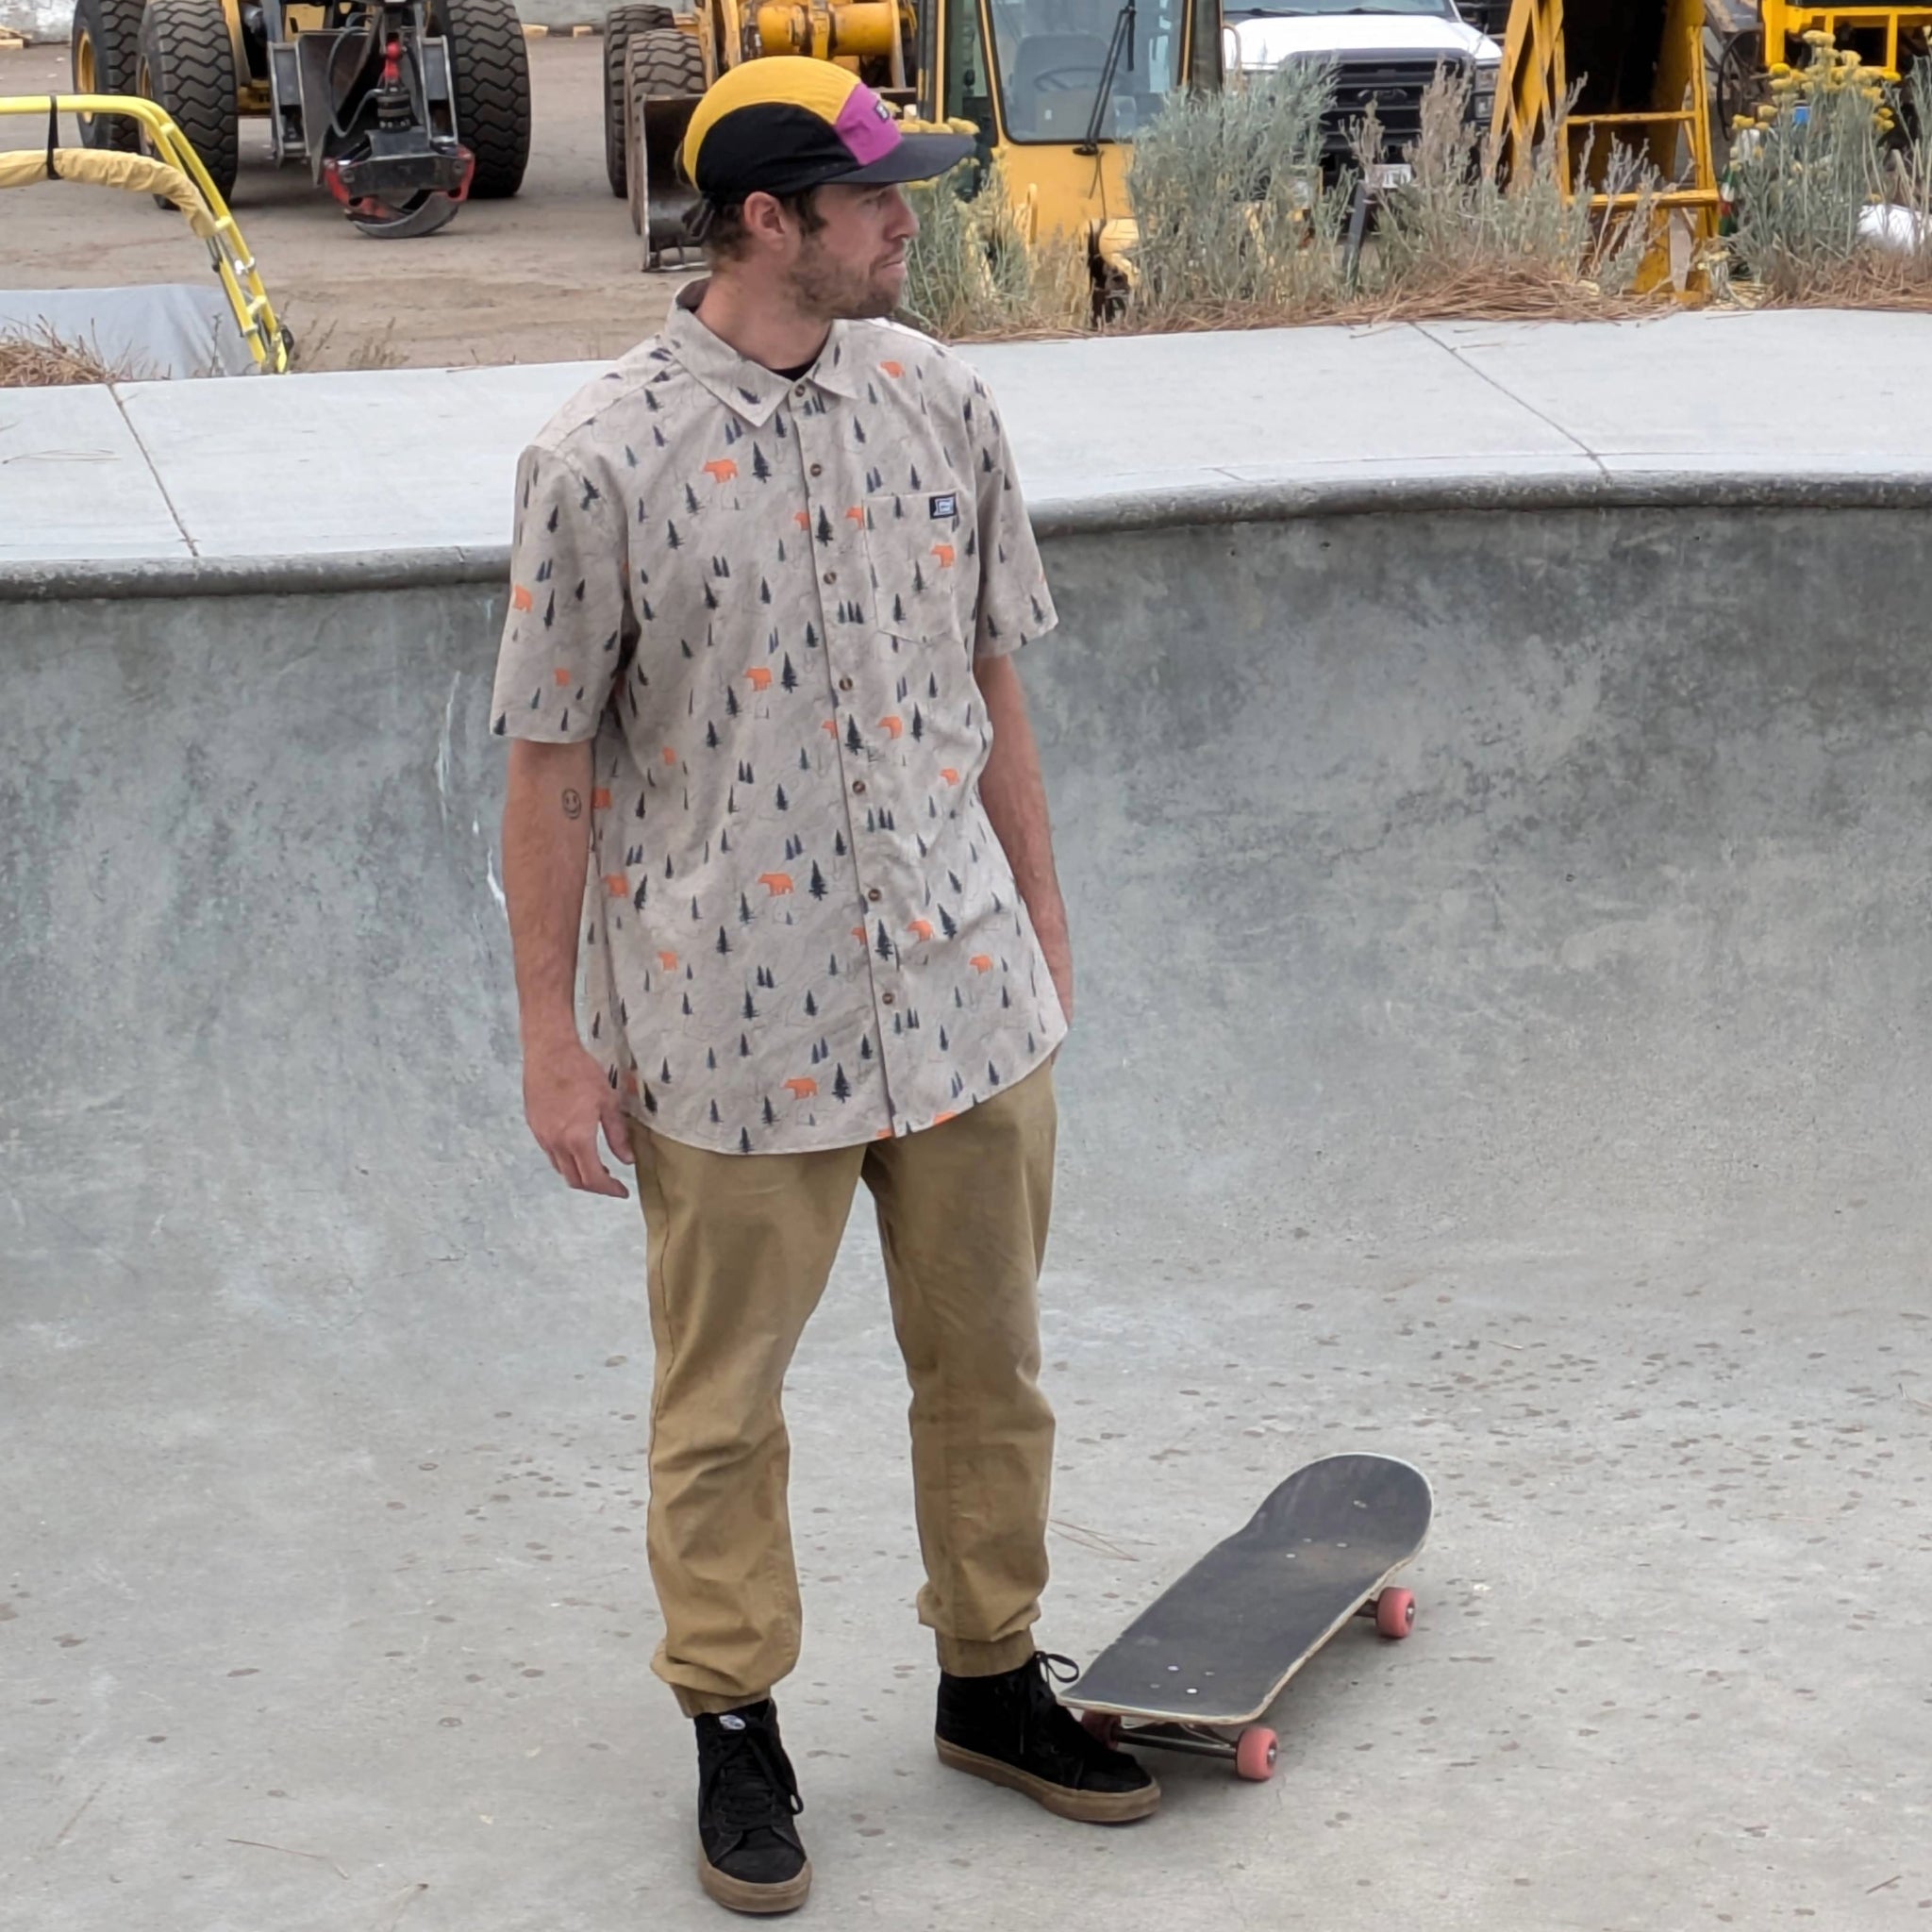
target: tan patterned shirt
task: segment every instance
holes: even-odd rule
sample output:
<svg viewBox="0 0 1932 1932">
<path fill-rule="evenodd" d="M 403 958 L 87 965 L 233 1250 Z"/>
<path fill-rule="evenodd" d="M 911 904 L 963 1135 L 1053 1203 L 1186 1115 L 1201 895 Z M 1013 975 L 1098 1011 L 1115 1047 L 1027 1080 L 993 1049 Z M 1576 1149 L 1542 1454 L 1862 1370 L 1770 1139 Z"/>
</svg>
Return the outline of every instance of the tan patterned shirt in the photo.
<svg viewBox="0 0 1932 1932">
<path fill-rule="evenodd" d="M 496 734 L 545 742 L 593 741 L 592 847 L 584 924 L 591 1046 L 630 1111 L 674 1141 L 744 1154 L 830 1148 L 926 1128 L 1020 1080 L 1058 1045 L 1067 1026 L 1038 942 L 977 790 L 992 740 L 973 658 L 1010 651 L 1056 623 L 999 414 L 974 373 L 939 345 L 887 323 L 837 323 L 814 369 L 796 383 L 744 359 L 696 320 L 702 284 L 681 294 L 664 331 L 572 399 L 525 454 L 519 469 L 511 594 L 491 705 Z"/>
</svg>

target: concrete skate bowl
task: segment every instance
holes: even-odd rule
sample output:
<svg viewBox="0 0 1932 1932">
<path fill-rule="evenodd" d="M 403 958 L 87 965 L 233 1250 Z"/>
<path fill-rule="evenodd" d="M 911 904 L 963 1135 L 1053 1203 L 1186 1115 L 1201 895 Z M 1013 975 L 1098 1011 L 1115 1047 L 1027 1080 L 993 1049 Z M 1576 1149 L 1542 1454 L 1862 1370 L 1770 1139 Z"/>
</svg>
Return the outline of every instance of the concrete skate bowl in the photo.
<svg viewBox="0 0 1932 1932">
<path fill-rule="evenodd" d="M 1932 1068 L 1932 659 L 1924 644 L 1922 507 L 1533 502 L 1478 511 L 1423 495 L 1352 513 L 1059 525 L 1046 545 L 1064 625 L 1025 659 L 1080 958 L 1080 1018 L 1062 1064 L 1063 1198 L 1046 1294 L 1050 1372 L 1064 1418 L 1056 1627 L 1078 1648 L 1308 1453 L 1357 1445 L 1410 1456 L 1438 1479 L 1437 1638 L 1306 1679 L 1282 1776 L 1312 1805 L 1382 1807 L 1448 1922 L 1537 1925 L 1507 1847 L 1537 1837 L 1542 1877 L 1586 1888 L 1611 1925 L 1671 1915 L 1671 1865 L 1606 1849 L 1641 1824 L 1666 1841 L 1786 1819 L 1787 1849 L 1716 1864 L 1740 1913 L 1890 1873 L 1916 1744 L 1903 1681 L 1924 1612 L 1873 1620 L 1842 1579 L 1886 1583 L 1924 1491 L 1927 1090 Z M 494 856 L 502 748 L 486 734 L 499 581 L 442 565 L 372 579 L 38 589 L 0 607 L 6 1362 L 18 1640 L 45 1698 L 14 1734 L 25 1897 L 132 1910 L 114 1860 L 159 1835 L 174 1848 L 137 1884 L 149 1925 L 313 1924 L 312 1870 L 228 1841 L 292 1843 L 269 1789 L 310 1795 L 307 1833 L 375 1913 L 415 1869 L 379 1856 L 390 1818 L 414 1818 L 572 1707 L 556 1770 L 512 1772 L 525 1814 L 629 1849 L 568 1879 L 466 1821 L 452 1824 L 436 1883 L 450 1924 L 601 1924 L 654 1882 L 637 1816 L 682 1860 L 686 1765 L 654 1757 L 674 1723 L 642 1670 L 652 1626 L 637 1507 L 647 1358 L 634 1211 L 566 1196 L 521 1126 L 509 960 Z M 919 1648 L 891 1350 L 860 1236 L 793 1378 L 799 1480 L 865 1527 L 855 1552 L 801 1517 L 801 1560 L 839 1610 L 807 1654 L 824 1680 Z M 1136 1836 L 1115 1890 L 1184 1909 L 1176 1846 Z M 1367 1924 L 1392 1901 L 1324 1866 L 1301 1902 L 1327 1925 Z M 62 1868 L 54 1834 L 105 1757 L 101 1857 Z M 1253 1839 L 1193 1765 L 1164 1769 L 1216 1863 L 1220 1832 Z M 1047 1839 L 1039 1871 L 974 1881 L 1014 1907 L 1063 1878 Z M 1436 1784 L 1457 1754 L 1494 1768 L 1445 1810 Z M 925 1789 L 859 1771 L 888 1821 Z M 1088 1876 L 1065 1924 L 1114 1923 Z M 158 1888 L 176 1868 L 203 1874 L 196 1908 Z M 1861 1615 L 1855 1667 L 1822 1659 Z M 1278 1879 L 1227 1879 L 1259 1912 Z M 1374 1774 L 1347 1747 L 1390 1732 Z"/>
</svg>

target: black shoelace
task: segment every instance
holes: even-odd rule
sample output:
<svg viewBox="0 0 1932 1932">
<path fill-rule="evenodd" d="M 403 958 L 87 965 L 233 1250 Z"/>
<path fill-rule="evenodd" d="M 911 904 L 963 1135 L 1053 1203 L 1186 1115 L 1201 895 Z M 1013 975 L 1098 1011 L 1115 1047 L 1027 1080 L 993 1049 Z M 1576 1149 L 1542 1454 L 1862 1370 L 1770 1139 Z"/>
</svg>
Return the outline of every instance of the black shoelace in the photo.
<svg viewBox="0 0 1932 1932">
<path fill-rule="evenodd" d="M 775 1735 L 764 1725 L 749 1722 L 741 1732 L 720 1728 L 701 1782 L 699 1807 L 702 1815 L 714 1816 L 725 1828 L 744 1836 L 780 1826 L 805 1809 L 791 1767 Z"/>
<path fill-rule="evenodd" d="M 1055 1683 L 1072 1685 L 1081 1673 L 1073 1659 L 1058 1654 L 1035 1652 L 1032 1667 L 1017 1679 L 1021 1700 L 1020 1733 L 1023 1756 L 1042 1757 L 1064 1765 L 1100 1767 L 1114 1763 L 1116 1752 L 1087 1730 L 1074 1714 L 1060 1704 L 1054 1690 Z"/>
</svg>

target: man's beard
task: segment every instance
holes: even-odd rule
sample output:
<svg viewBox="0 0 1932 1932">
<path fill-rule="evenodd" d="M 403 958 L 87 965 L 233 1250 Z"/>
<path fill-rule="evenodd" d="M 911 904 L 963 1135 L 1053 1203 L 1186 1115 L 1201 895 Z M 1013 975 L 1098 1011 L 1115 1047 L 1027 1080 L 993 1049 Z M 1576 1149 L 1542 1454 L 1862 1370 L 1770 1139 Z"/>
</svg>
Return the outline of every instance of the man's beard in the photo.
<svg viewBox="0 0 1932 1932">
<path fill-rule="evenodd" d="M 815 237 L 806 237 L 799 257 L 786 275 L 790 291 L 800 312 L 823 321 L 875 319 L 890 316 L 898 305 L 898 289 L 888 286 L 867 271 L 846 267 L 827 258 Z"/>
</svg>

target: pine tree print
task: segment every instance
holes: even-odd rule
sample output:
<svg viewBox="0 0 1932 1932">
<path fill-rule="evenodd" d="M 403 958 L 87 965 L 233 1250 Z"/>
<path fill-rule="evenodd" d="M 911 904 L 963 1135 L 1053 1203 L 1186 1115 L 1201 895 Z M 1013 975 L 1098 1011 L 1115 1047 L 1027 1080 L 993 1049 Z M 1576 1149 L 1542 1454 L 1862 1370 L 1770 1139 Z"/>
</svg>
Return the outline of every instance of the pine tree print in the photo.
<svg viewBox="0 0 1932 1932">
<path fill-rule="evenodd" d="M 759 445 L 754 441 L 751 462 L 751 473 L 756 481 L 762 483 L 768 481 L 773 474 L 771 466 L 765 458 Z"/>
<path fill-rule="evenodd" d="M 850 1099 L 852 1091 L 851 1085 L 841 1063 L 836 1069 L 832 1088 L 833 1097 L 842 1103 Z"/>
<path fill-rule="evenodd" d="M 726 930 L 721 926 L 718 932 L 715 949 L 721 957 L 728 956 L 732 950 Z"/>
<path fill-rule="evenodd" d="M 798 685 L 798 676 L 788 654 L 784 658 L 779 681 L 782 689 L 788 692 L 795 691 Z"/>
<path fill-rule="evenodd" d="M 808 891 L 814 900 L 823 901 L 827 893 L 828 888 L 818 863 L 813 861 Z"/>
</svg>

